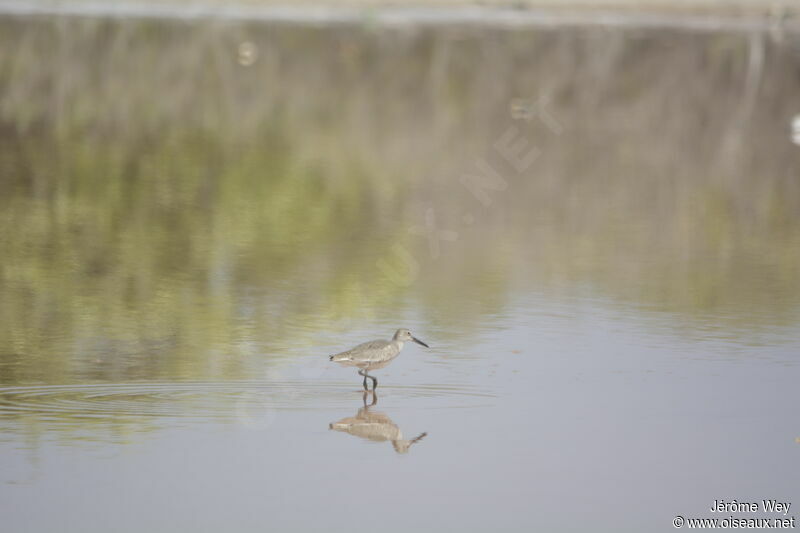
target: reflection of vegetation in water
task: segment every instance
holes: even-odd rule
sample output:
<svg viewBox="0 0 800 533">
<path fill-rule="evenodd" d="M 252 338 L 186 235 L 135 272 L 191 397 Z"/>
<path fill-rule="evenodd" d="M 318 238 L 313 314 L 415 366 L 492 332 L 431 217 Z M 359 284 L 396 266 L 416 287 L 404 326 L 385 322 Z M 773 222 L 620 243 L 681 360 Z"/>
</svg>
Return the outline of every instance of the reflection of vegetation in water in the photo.
<svg viewBox="0 0 800 533">
<path fill-rule="evenodd" d="M 266 136 L 267 143 L 228 154 L 213 153 L 220 147 L 206 141 L 173 142 L 120 159 L 79 143 L 63 142 L 54 147 L 56 158 L 33 158 L 43 176 L 59 173 L 42 196 L 23 191 L 3 201 L 4 319 L 2 323 L 3 345 L 12 348 L 12 354 L 33 354 L 50 359 L 64 347 L 62 334 L 78 343 L 72 349 L 101 360 L 86 361 L 102 377 L 196 376 L 206 373 L 193 351 L 227 352 L 247 339 L 267 344 L 286 317 L 310 311 L 304 299 L 326 281 L 304 275 L 303 264 L 325 257 L 343 262 L 338 270 L 354 273 L 360 268 L 344 255 L 325 254 L 327 248 L 342 240 L 353 225 L 353 210 L 346 205 L 364 192 L 354 167 L 349 188 L 330 191 L 314 172 L 290 168 L 291 150 Z M 25 369 L 10 365 L 4 378 L 19 370 L 25 376 L 69 375 L 70 358 L 55 358 L 54 365 L 41 365 L 34 355 L 18 361 Z M 284 289 L 260 298 L 248 297 L 247 291 L 289 282 L 299 285 L 290 297 Z M 236 325 L 250 313 L 260 318 L 278 306 L 275 320 L 259 321 L 250 331 L 239 331 Z M 323 293 L 335 299 L 336 288 Z M 244 303 L 263 308 L 249 311 Z M 113 370 L 103 365 L 123 365 Z"/>
<path fill-rule="evenodd" d="M 789 47 L 767 42 L 760 72 L 753 72 L 749 36 L 596 31 L 399 30 L 280 28 L 244 23 L 75 20 L 0 20 L 0 59 L 0 262 L 0 379 L 8 384 L 33 380 L 243 377 L 262 362 L 238 356 L 277 350 L 312 340 L 316 329 L 331 328 L 338 320 L 397 308 L 410 293 L 434 321 L 467 326 L 500 309 L 512 289 L 569 290 L 578 284 L 616 299 L 674 312 L 679 322 L 705 314 L 730 316 L 737 328 L 784 323 L 796 317 L 800 260 L 800 201 L 795 150 L 786 139 L 785 121 L 798 103 L 791 67 L 799 62 Z M 492 144 L 512 122 L 541 154 L 531 168 L 516 174 L 492 152 Z M 493 205 L 484 209 L 457 181 L 485 156 L 509 182 L 508 191 L 492 191 Z M 556 133 L 540 120 L 512 121 L 507 108 L 512 98 L 545 95 L 564 132 Z M 412 253 L 420 277 L 393 281 L 376 263 L 399 245 Z M 442 242 L 441 256 L 433 260 L 420 230 L 428 207 L 435 207 L 438 226 L 459 232 L 456 242 Z M 239 44 L 247 39 L 258 51 L 256 63 L 246 68 L 237 61 Z M 463 223 L 465 212 L 476 218 L 473 226 Z M 756 92 L 743 81 L 759 78 Z"/>
</svg>

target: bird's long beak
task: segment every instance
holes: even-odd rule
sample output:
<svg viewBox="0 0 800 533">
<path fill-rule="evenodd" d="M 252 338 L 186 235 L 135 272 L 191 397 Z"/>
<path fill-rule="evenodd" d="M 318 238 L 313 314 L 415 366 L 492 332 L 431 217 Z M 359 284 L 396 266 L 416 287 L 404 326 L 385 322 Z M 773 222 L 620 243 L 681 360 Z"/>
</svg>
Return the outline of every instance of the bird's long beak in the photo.
<svg viewBox="0 0 800 533">
<path fill-rule="evenodd" d="M 429 345 L 428 345 L 422 341 L 412 336 L 412 340 L 418 344 L 419 344 L 427 348 L 429 348 Z"/>
</svg>

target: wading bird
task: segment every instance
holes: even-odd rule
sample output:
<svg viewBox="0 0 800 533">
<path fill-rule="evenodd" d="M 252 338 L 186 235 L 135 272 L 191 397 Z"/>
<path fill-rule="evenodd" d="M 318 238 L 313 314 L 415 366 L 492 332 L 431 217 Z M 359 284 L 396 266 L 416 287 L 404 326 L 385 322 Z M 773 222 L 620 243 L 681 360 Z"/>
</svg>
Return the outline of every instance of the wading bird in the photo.
<svg viewBox="0 0 800 533">
<path fill-rule="evenodd" d="M 367 383 L 367 378 L 373 380 L 373 391 L 377 386 L 377 379 L 373 376 L 369 375 L 368 371 L 385 367 L 398 356 L 403 347 L 405 341 L 412 341 L 427 348 L 427 344 L 414 337 L 408 329 L 397 329 L 392 341 L 378 340 L 370 341 L 359 345 L 345 352 L 330 356 L 330 360 L 346 366 L 359 367 L 358 374 L 364 377 L 363 386 L 365 390 L 369 390 Z"/>
</svg>

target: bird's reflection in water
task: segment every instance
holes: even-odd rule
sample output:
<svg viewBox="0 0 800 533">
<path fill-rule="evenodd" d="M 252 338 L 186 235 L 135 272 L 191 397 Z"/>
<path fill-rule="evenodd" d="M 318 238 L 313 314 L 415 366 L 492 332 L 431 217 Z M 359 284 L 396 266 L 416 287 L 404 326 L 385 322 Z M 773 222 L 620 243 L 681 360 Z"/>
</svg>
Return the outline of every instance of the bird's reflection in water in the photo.
<svg viewBox="0 0 800 533">
<path fill-rule="evenodd" d="M 386 414 L 371 410 L 377 403 L 377 394 L 373 391 L 363 393 L 363 407 L 359 409 L 355 416 L 344 418 L 329 425 L 330 429 L 345 432 L 355 436 L 378 442 L 390 441 L 397 453 L 406 453 L 412 445 L 424 438 L 428 434 L 424 432 L 412 439 L 408 440 L 404 439 L 400 429 Z M 372 397 L 371 403 L 367 404 L 367 398 Z"/>
</svg>

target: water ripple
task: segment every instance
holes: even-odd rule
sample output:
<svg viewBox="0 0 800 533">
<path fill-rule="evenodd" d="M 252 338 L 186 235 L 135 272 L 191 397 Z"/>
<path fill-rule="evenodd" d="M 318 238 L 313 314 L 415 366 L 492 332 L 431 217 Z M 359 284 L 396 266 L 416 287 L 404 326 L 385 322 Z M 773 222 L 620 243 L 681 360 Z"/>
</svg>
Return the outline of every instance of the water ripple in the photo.
<svg viewBox="0 0 800 533">
<path fill-rule="evenodd" d="M 312 383 L 297 381 L 265 382 L 261 381 L 226 381 L 222 382 L 148 382 L 20 386 L 0 387 L 0 416 L 29 413 L 68 417 L 183 417 L 209 419 L 227 419 L 234 416 L 249 417 L 251 413 L 262 413 L 266 411 L 335 409 L 352 406 L 357 399 L 357 389 L 349 382 L 328 382 Z M 475 406 L 494 396 L 490 392 L 463 385 L 436 385 L 380 387 L 379 394 L 405 400 L 421 400 L 424 406 L 434 408 L 453 408 Z"/>
</svg>

